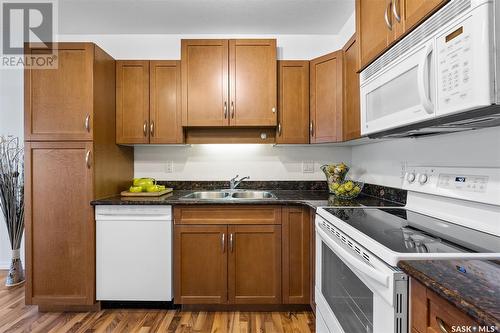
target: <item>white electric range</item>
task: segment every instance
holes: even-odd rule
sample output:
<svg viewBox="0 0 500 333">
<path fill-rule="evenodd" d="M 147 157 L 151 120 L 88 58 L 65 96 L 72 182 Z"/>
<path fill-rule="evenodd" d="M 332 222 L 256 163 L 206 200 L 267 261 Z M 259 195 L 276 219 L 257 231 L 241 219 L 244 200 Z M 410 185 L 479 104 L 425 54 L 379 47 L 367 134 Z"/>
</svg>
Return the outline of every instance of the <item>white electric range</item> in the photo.
<svg viewBox="0 0 500 333">
<path fill-rule="evenodd" d="M 500 168 L 467 168 L 420 166 L 408 168 L 402 186 L 408 191 L 407 206 L 398 208 L 377 207 L 318 207 L 316 218 L 316 269 L 315 292 L 317 307 L 316 325 L 318 333 L 408 333 L 408 278 L 396 265 L 401 260 L 454 259 L 500 259 Z"/>
</svg>

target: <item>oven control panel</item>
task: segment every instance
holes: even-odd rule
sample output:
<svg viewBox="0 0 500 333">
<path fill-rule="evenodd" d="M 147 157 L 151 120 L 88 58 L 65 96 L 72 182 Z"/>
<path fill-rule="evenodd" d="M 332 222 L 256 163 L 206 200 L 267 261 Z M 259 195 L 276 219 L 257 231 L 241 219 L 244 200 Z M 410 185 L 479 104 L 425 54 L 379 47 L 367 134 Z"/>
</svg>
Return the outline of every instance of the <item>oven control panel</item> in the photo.
<svg viewBox="0 0 500 333">
<path fill-rule="evenodd" d="M 405 175 L 403 182 L 403 188 L 409 191 L 418 192 L 485 203 L 489 204 L 500 205 L 500 168 L 473 168 L 451 167 L 413 166 L 408 166 Z"/>
</svg>

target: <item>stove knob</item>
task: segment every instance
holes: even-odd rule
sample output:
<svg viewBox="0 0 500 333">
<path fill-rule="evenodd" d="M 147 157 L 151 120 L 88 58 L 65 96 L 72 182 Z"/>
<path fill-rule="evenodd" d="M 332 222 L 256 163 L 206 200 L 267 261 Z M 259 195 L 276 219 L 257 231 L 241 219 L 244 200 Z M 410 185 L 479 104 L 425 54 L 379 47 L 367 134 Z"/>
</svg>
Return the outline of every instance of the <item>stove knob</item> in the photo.
<svg viewBox="0 0 500 333">
<path fill-rule="evenodd" d="M 415 173 L 411 172 L 413 173 L 408 173 L 406 179 L 407 177 L 407 181 L 410 183 L 413 183 L 415 181 L 416 177 Z"/>
<path fill-rule="evenodd" d="M 419 178 L 418 180 L 421 185 L 425 184 L 427 182 L 428 178 L 429 177 L 425 174 L 421 174 L 420 173 Z"/>
</svg>

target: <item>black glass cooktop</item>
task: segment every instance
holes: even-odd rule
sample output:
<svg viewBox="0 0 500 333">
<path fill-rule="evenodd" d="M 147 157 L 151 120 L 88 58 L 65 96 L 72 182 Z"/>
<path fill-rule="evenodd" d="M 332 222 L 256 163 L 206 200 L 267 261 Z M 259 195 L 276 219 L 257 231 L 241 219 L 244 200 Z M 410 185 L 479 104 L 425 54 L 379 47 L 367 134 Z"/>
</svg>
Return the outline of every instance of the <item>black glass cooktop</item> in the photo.
<svg viewBox="0 0 500 333">
<path fill-rule="evenodd" d="M 414 212 L 401 208 L 325 208 L 325 210 L 354 228 L 393 251 L 403 253 L 444 253 L 467 252 L 500 253 L 500 237 L 489 234 Z"/>
</svg>

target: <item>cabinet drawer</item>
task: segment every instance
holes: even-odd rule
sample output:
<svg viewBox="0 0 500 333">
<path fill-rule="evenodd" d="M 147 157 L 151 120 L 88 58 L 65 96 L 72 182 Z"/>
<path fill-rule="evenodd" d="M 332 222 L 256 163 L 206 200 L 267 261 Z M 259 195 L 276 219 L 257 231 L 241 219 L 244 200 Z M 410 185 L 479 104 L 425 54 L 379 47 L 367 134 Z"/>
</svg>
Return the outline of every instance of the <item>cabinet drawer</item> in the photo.
<svg viewBox="0 0 500 333">
<path fill-rule="evenodd" d="M 454 332 L 453 327 L 460 326 L 476 326 L 477 324 L 474 320 L 455 307 L 447 301 L 428 289 L 427 292 L 429 317 L 428 332 L 431 327 L 434 332 L 442 332 L 439 325 L 444 325 L 444 326 L 448 332 Z"/>
<path fill-rule="evenodd" d="M 219 206 L 208 205 L 206 206 L 179 206 L 174 208 L 174 224 L 245 224 L 249 225 L 254 224 L 281 224 L 281 207 L 277 206 L 254 205 L 236 206 Z"/>
</svg>

